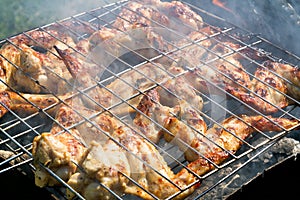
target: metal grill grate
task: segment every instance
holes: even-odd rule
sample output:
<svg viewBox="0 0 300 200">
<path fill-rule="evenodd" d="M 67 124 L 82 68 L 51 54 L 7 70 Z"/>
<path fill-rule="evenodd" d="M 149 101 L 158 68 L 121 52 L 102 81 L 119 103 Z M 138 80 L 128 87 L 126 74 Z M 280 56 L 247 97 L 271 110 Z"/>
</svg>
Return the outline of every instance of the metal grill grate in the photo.
<svg viewBox="0 0 300 200">
<path fill-rule="evenodd" d="M 298 123 L 288 128 L 279 122 L 283 117 L 299 121 L 298 110 L 299 100 L 291 95 L 278 90 L 272 82 L 265 82 L 256 77 L 255 73 L 258 68 L 266 69 L 275 77 L 294 88 L 299 88 L 293 82 L 275 71 L 269 70 L 266 63 L 276 62 L 295 67 L 299 64 L 300 58 L 278 47 L 261 37 L 248 32 L 196 6 L 184 2 L 203 18 L 203 27 L 198 30 L 187 24 L 181 24 L 182 31 L 174 30 L 159 22 L 149 18 L 143 18 L 157 27 L 153 28 L 143 27 L 139 29 L 126 31 L 114 26 L 117 19 L 130 23 L 127 19 L 119 15 L 121 11 L 141 15 L 129 5 L 129 1 L 120 1 L 32 30 L 2 41 L 2 48 L 8 45 L 20 52 L 27 51 L 19 43 L 26 42 L 31 49 L 42 55 L 46 54 L 64 63 L 66 70 L 61 73 L 50 67 L 44 66 L 45 73 L 59 83 L 58 87 L 71 88 L 71 92 L 61 94 L 55 87 L 46 87 L 42 82 L 16 63 L 9 54 L 1 53 L 2 64 L 5 62 L 35 86 L 42 94 L 24 94 L 29 92 L 24 86 L 20 87 L 1 79 L 2 85 L 10 90 L 2 93 L 4 101 L 7 96 L 13 98 L 11 105 L 1 100 L 2 113 L 7 112 L 0 120 L 0 148 L 4 159 L 0 164 L 1 174 L 14 168 L 20 168 L 33 178 L 36 167 L 32 164 L 32 140 L 44 132 L 49 132 L 55 125 L 59 130 L 55 137 L 67 133 L 77 140 L 79 145 L 87 148 L 90 137 L 84 134 L 83 139 L 73 131 L 88 123 L 91 131 L 103 134 L 103 138 L 108 138 L 137 163 L 141 163 L 146 168 L 174 188 L 176 192 L 167 196 L 167 200 L 180 196 L 219 171 L 224 169 L 237 161 L 243 161 L 241 168 L 284 136 L 298 128 Z M 169 118 L 180 120 L 181 125 L 198 134 L 204 140 L 226 155 L 226 162 L 215 161 L 213 156 L 208 156 L 191 148 L 191 144 L 181 138 L 169 143 L 162 139 L 157 142 L 153 141 L 131 123 L 139 115 L 145 121 L 149 121 L 167 137 L 173 137 L 174 133 L 157 119 L 145 114 L 142 108 L 137 108 L 136 99 L 146 98 L 154 104 L 158 103 L 150 93 L 158 89 L 167 96 L 169 101 L 161 103 L 164 109 L 169 108 Z M 121 139 L 110 135 L 97 120 L 107 112 L 118 124 L 157 150 L 175 174 L 185 170 L 195 179 L 183 187 L 144 159 Z M 191 109 L 200 115 L 210 129 L 215 125 L 224 130 L 243 145 L 238 151 L 227 149 L 214 138 L 209 138 L 190 123 L 180 118 L 180 111 L 176 110 L 177 103 L 187 101 Z M 236 77 L 225 71 L 215 67 L 220 62 L 231 67 L 281 95 L 293 104 L 283 107 L 278 106 L 254 92 Z M 224 127 L 223 120 L 234 117 L 240 122 L 249 123 L 241 114 L 249 116 L 262 116 L 261 120 L 278 131 L 262 131 L 253 124 L 248 125 L 248 129 L 254 129 L 253 133 L 244 138 L 238 135 L 229 127 Z M 55 31 L 67 33 L 78 44 L 91 38 L 91 35 L 107 28 L 112 29 L 119 34 L 116 38 L 105 40 L 89 52 L 75 46 Z M 191 83 L 191 77 L 187 88 L 195 93 L 193 98 L 201 97 L 204 101 L 202 109 L 193 104 L 193 99 L 189 99 L 183 94 L 165 84 L 185 78 L 192 74 L 196 81 L 200 78 L 205 87 L 202 91 Z M 59 49 L 66 48 L 75 55 L 91 65 L 95 76 L 87 80 L 81 79 L 86 73 L 79 73 L 74 81 L 74 71 L 70 71 L 73 78 L 69 78 L 64 75 L 75 62 L 68 62 L 65 57 L 67 52 Z M 272 113 L 267 113 L 251 104 L 247 104 L 231 92 L 224 90 L 224 86 L 219 80 L 233 82 L 235 87 L 241 88 L 249 95 L 276 110 Z M 65 189 L 69 190 L 79 199 L 84 199 L 83 194 L 76 191 L 47 165 L 39 164 L 39 167 L 49 173 L 62 186 L 58 189 L 48 188 L 59 198 L 66 199 Z M 180 148 L 189 150 L 210 165 L 210 169 L 201 174 L 193 171 Z M 133 177 L 123 171 L 117 171 L 128 183 L 140 189 L 146 196 L 156 199 L 160 198 Z M 72 124 L 63 124 L 55 115 L 58 107 L 62 107 L 80 119 Z M 215 183 L 204 189 L 198 188 L 196 198 L 201 197 L 239 169 L 239 168 L 218 178 Z M 128 194 L 119 194 L 118 188 L 109 188 L 105 183 L 95 180 L 110 195 L 119 199 L 133 198 Z M 203 54 L 199 56 L 197 65 L 193 65 L 191 60 L 186 60 L 182 54 L 190 53 L 191 49 Z M 112 104 L 100 103 L 94 91 L 100 91 L 112 98 Z M 70 100 L 82 98 L 87 107 L 93 111 L 87 111 Z M 86 173 L 81 163 L 71 160 L 79 172 Z M 186 34 L 185 29 L 202 36 L 194 39 Z M 127 96 L 117 90 L 122 86 L 133 94 Z M 243 69 L 232 59 L 232 55 L 240 58 Z M 200 70 L 206 70 L 218 77 L 212 78 Z M 178 71 L 165 68 L 167 64 L 176 66 Z M 42 38 L 36 38 L 34 33 L 44 34 Z M 55 41 L 56 49 L 48 45 Z M 133 84 L 128 76 L 136 77 Z M 163 35 L 163 48 L 159 43 Z M 117 83 L 117 87 L 110 87 L 112 83 Z M 155 42 L 149 42 L 147 36 Z M 154 74 L 149 74 L 149 70 L 153 70 Z M 172 98 L 175 103 L 170 106 Z M 145 82 L 146 86 L 140 87 Z"/>
</svg>

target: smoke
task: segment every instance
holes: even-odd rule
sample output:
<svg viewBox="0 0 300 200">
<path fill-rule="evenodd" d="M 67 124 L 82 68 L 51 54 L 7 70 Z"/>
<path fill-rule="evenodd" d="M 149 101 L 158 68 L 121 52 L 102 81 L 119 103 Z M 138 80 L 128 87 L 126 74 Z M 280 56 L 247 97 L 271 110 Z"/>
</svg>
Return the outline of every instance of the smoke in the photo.
<svg viewBox="0 0 300 200">
<path fill-rule="evenodd" d="M 211 0 L 192 1 L 188 0 L 190 3 L 227 20 L 227 21 L 245 29 L 253 33 L 258 34 L 267 39 L 271 42 L 299 56 L 300 56 L 300 46 L 297 44 L 300 39 L 300 5 L 297 0 L 263 0 L 265 1 L 257 0 L 219 0 L 226 8 L 226 9 L 213 4 Z"/>
</svg>

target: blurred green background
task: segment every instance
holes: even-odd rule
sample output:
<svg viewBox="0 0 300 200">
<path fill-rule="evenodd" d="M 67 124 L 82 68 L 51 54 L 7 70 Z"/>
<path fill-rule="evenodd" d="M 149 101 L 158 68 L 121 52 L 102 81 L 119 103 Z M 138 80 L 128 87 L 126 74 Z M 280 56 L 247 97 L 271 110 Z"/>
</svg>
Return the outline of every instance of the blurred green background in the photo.
<svg viewBox="0 0 300 200">
<path fill-rule="evenodd" d="M 5 38 L 33 28 L 47 24 L 57 20 L 63 19 L 70 16 L 99 7 L 113 1 L 109 0 L 105 1 L 106 0 L 0 0 L 0 40 Z"/>
</svg>

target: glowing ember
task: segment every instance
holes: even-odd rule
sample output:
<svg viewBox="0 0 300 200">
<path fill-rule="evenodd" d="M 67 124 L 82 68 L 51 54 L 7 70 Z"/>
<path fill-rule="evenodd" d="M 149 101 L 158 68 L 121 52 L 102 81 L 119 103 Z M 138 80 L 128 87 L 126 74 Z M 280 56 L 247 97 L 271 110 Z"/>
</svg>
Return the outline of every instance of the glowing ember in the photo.
<svg viewBox="0 0 300 200">
<path fill-rule="evenodd" d="M 218 6 L 227 11 L 231 13 L 234 13 L 230 8 L 226 7 L 226 3 L 221 1 L 222 0 L 212 0 L 212 3 L 217 6 Z"/>
</svg>

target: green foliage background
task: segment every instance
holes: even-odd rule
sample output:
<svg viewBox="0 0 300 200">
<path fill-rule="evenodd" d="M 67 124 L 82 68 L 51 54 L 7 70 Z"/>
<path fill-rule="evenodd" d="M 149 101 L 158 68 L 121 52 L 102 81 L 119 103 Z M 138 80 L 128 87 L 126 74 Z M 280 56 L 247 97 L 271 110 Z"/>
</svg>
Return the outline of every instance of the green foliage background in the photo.
<svg viewBox="0 0 300 200">
<path fill-rule="evenodd" d="M 56 20 L 63 19 L 70 16 L 86 11 L 96 8 L 105 4 L 104 0 L 0 0 L 0 39 L 8 37 L 30 29 L 50 23 Z M 112 2 L 111 0 L 107 0 L 106 2 Z"/>
</svg>

